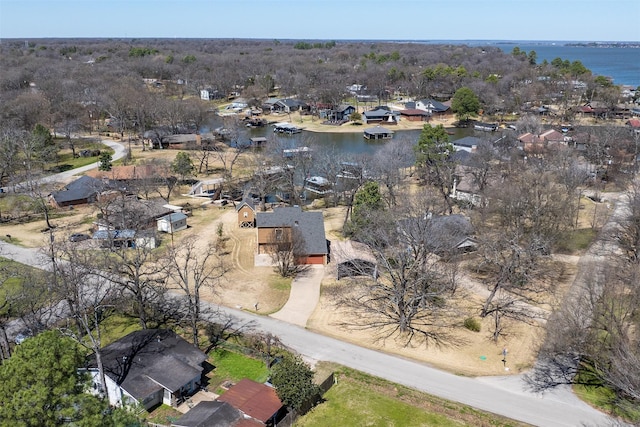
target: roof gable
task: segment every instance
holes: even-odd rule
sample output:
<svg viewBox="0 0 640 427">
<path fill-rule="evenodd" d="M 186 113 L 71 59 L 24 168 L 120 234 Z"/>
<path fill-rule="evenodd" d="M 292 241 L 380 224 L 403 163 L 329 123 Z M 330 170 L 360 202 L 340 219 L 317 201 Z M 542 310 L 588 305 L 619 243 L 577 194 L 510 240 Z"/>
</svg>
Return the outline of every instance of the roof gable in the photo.
<svg viewBox="0 0 640 427">
<path fill-rule="evenodd" d="M 90 198 L 105 190 L 107 185 L 101 180 L 85 175 L 70 183 L 66 186 L 64 190 L 51 192 L 51 195 L 57 203 L 86 199 Z"/>
<path fill-rule="evenodd" d="M 423 105 L 427 108 L 434 111 L 435 112 L 444 112 L 448 110 L 449 108 L 448 106 L 442 103 L 432 99 L 424 99 L 419 101 L 418 102 L 418 103 Z"/>
</svg>

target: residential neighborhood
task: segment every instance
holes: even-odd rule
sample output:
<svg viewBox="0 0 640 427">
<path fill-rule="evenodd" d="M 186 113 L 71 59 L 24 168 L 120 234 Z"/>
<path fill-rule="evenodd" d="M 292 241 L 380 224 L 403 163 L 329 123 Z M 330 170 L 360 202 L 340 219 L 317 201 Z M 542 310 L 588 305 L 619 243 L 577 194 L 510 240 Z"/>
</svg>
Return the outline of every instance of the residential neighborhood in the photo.
<svg viewBox="0 0 640 427">
<path fill-rule="evenodd" d="M 83 408 L 78 417 L 107 413 L 136 425 L 157 427 L 323 425 L 327 411 L 350 414 L 345 426 L 379 409 L 383 421 L 395 403 L 471 425 L 576 425 L 592 420 L 636 423 L 637 290 L 635 284 L 640 185 L 637 180 L 640 94 L 566 63 L 538 63 L 522 53 L 472 47 L 435 49 L 410 44 L 344 45 L 358 54 L 358 61 L 326 44 L 311 48 L 293 43 L 212 41 L 216 55 L 166 59 L 175 41 L 133 42 L 131 47 L 101 40 L 92 42 L 43 41 L 41 51 L 14 43 L 0 47 L 7 59 L 21 50 L 35 61 L 54 61 L 47 53 L 62 50 L 71 58 L 112 50 L 122 56 L 117 64 L 109 54 L 91 66 L 117 67 L 127 79 L 96 71 L 109 85 L 97 100 L 84 100 L 91 90 L 77 90 L 78 101 L 63 96 L 46 107 L 30 98 L 55 99 L 47 77 L 34 72 L 26 86 L 6 84 L 1 93 L 8 101 L 0 112 L 0 368 L 0 425 L 23 410 L 32 418 L 53 416 L 67 424 L 76 421 L 65 408 Z M 257 70 L 244 63 L 272 64 L 272 50 L 298 65 L 297 55 L 326 54 L 326 72 L 335 77 L 355 67 L 359 71 L 331 83 L 304 66 L 304 83 L 271 71 L 226 81 L 200 64 L 229 54 L 238 70 Z M 65 391 L 57 408 L 12 406 L 35 372 L 50 373 Z M 466 384 L 458 394 L 436 390 L 442 373 L 442 389 Z M 77 73 L 69 81 L 94 81 L 92 74 Z M 173 71 L 155 77 L 152 62 Z M 510 397 L 533 409 L 513 410 Z M 58 111 L 58 103 L 74 105 L 73 113 Z M 425 392 L 436 394 L 439 403 L 426 403 Z M 444 410 L 453 398 L 454 414 Z M 352 414 L 341 404 L 362 409 Z M 390 403 L 371 404 L 381 396 Z M 562 393 L 560 400 L 543 393 Z"/>
</svg>

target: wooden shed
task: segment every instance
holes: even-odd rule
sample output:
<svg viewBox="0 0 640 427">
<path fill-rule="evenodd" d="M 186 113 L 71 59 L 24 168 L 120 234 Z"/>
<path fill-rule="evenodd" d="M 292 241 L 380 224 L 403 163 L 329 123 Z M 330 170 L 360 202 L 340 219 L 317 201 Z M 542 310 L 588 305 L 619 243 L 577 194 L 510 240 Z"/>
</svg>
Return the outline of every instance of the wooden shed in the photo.
<svg viewBox="0 0 640 427">
<path fill-rule="evenodd" d="M 238 219 L 238 226 L 241 228 L 251 228 L 255 227 L 255 205 L 252 199 L 249 198 L 242 201 L 236 208 L 237 215 Z"/>
</svg>

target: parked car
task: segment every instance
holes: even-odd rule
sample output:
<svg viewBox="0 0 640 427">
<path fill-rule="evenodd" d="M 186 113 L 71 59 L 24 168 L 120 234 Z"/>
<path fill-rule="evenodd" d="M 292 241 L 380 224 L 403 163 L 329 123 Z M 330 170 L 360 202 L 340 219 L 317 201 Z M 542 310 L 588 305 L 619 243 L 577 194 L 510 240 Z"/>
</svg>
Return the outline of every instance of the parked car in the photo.
<svg viewBox="0 0 640 427">
<path fill-rule="evenodd" d="M 73 234 L 69 237 L 69 241 L 74 242 L 78 242 L 86 240 L 91 238 L 87 234 L 79 233 L 75 233 L 77 234 Z"/>
<path fill-rule="evenodd" d="M 15 336 L 14 341 L 18 345 L 25 341 L 25 340 L 33 335 L 31 330 L 26 329 L 20 332 Z"/>
</svg>

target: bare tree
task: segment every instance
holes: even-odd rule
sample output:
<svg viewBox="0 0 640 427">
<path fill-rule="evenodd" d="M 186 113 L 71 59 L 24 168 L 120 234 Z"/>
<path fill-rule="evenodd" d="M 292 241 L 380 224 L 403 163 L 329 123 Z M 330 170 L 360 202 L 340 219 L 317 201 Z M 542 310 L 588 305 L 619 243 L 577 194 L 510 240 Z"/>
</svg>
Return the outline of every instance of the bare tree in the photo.
<svg viewBox="0 0 640 427">
<path fill-rule="evenodd" d="M 509 176 L 511 183 L 508 187 L 501 186 L 490 189 L 490 202 L 479 212 L 478 231 L 480 261 L 479 268 L 487 271 L 492 281 L 488 295 L 481 309 L 481 317 L 493 315 L 496 322 L 494 338 L 498 337 L 500 328 L 499 319 L 506 315 L 520 318 L 524 321 L 529 321 L 533 315 L 530 310 L 523 310 L 523 303 L 536 305 L 550 289 L 551 282 L 540 277 L 541 266 L 546 265 L 545 261 L 562 233 L 573 226 L 573 218 L 571 214 L 571 195 L 566 193 L 562 187 L 554 182 L 551 174 L 539 169 L 522 171 L 518 176 L 514 175 Z"/>
<path fill-rule="evenodd" d="M 99 205 L 101 221 L 107 230 L 107 238 L 104 243 L 105 248 L 100 251 L 94 261 L 97 265 L 96 272 L 112 282 L 116 288 L 128 295 L 128 301 L 139 320 L 142 328 L 148 328 L 148 315 L 161 294 L 165 284 L 166 276 L 163 268 L 159 261 L 160 255 L 152 245 L 142 243 L 131 245 L 131 239 L 144 236 L 148 225 L 143 223 L 141 212 L 137 211 L 141 206 L 135 200 L 123 194 L 121 194 Z M 119 237 L 117 230 L 128 230 L 136 236 Z"/>
<path fill-rule="evenodd" d="M 415 153 L 413 150 L 413 141 L 407 138 L 401 136 L 385 144 L 382 148 L 376 152 L 374 159 L 370 162 L 371 170 L 365 171 L 365 175 L 369 173 L 385 188 L 388 195 L 389 205 L 392 207 L 397 204 L 397 193 L 407 175 L 409 175 L 409 170 L 415 162 Z"/>
<path fill-rule="evenodd" d="M 169 286 L 174 286 L 179 292 L 184 294 L 185 311 L 184 315 L 192 334 L 192 339 L 195 346 L 199 346 L 199 326 L 202 320 L 203 310 L 201 302 L 201 296 L 205 289 L 215 294 L 217 287 L 227 271 L 222 259 L 217 254 L 214 245 L 209 244 L 203 248 L 200 244 L 197 237 L 191 237 L 184 240 L 178 245 L 171 245 L 163 261 L 166 266 Z"/>
<path fill-rule="evenodd" d="M 418 343 L 441 345 L 446 344 L 455 344 L 451 332 L 459 315 L 452 304 L 456 289 L 455 276 L 449 270 L 449 266 L 435 253 L 434 240 L 429 237 L 429 220 L 425 217 L 400 219 L 391 215 L 379 215 L 371 220 L 371 226 L 355 237 L 364 244 L 375 259 L 376 273 L 372 278 L 369 269 L 360 277 L 350 280 L 336 294 L 336 305 L 350 312 L 349 319 L 340 323 L 343 327 L 361 330 L 371 330 L 382 340 L 394 338 L 408 345 Z"/>
<path fill-rule="evenodd" d="M 562 307 L 549 319 L 546 338 L 539 352 L 537 365 L 525 378 L 532 389 L 542 391 L 564 384 L 579 384 L 596 388 L 605 387 L 614 393 L 609 403 L 619 415 L 634 414 L 640 401 L 640 369 L 638 363 L 640 356 L 637 332 L 637 310 L 639 294 L 637 290 L 638 268 L 621 270 L 612 257 L 606 257 L 612 265 L 603 269 L 593 264 L 583 271 L 581 284 L 565 301 Z"/>
<path fill-rule="evenodd" d="M 101 324 L 105 317 L 112 313 L 117 303 L 117 297 L 122 295 L 107 277 L 95 270 L 100 264 L 96 262 L 94 252 L 79 249 L 73 246 L 63 244 L 56 247 L 55 259 L 64 260 L 56 263 L 57 279 L 54 285 L 54 291 L 67 305 L 69 320 L 73 320 L 73 326 L 67 325 L 60 328 L 63 333 L 94 352 L 99 373 L 99 380 L 102 387 L 101 391 L 108 401 L 108 389 L 106 385 L 104 367 L 102 361 L 102 329 Z"/>
<path fill-rule="evenodd" d="M 282 277 L 291 277 L 305 270 L 308 267 L 300 262 L 301 258 L 306 255 L 305 249 L 306 244 L 303 235 L 296 226 L 273 229 L 267 239 L 268 244 L 265 249 L 271 258 L 275 271 Z"/>
</svg>

